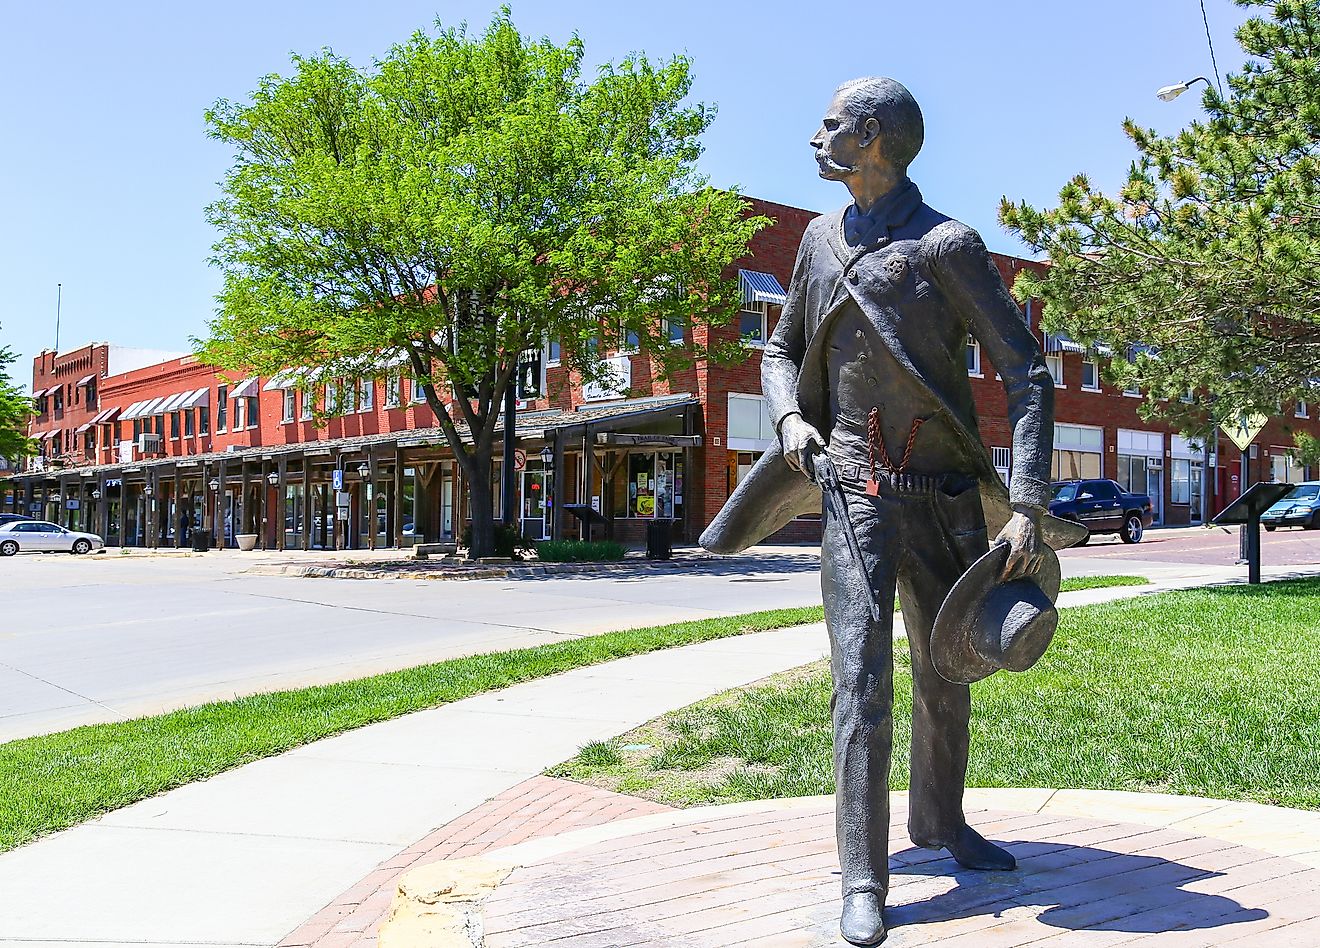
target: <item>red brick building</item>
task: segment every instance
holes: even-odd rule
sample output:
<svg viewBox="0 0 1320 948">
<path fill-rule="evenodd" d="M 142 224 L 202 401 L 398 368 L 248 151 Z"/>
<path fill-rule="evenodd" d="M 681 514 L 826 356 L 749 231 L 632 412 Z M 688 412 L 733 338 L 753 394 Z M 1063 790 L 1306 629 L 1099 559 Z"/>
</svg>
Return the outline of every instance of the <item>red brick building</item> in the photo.
<svg viewBox="0 0 1320 948">
<path fill-rule="evenodd" d="M 405 371 L 384 369 L 379 378 L 325 380 L 295 370 L 272 378 L 227 377 L 193 357 L 94 344 L 67 353 L 43 352 L 33 361 L 34 436 L 42 456 L 10 479 L 10 507 L 104 535 L 111 546 L 180 544 L 187 522 L 233 541 L 242 534 L 269 548 L 371 547 L 460 538 L 467 515 L 461 474 L 429 409 Z M 597 521 L 594 532 L 638 544 L 649 521 L 672 520 L 679 538 L 693 542 L 773 437 L 760 395 L 760 351 L 777 318 L 801 236 L 814 212 L 754 199 L 753 210 L 777 221 L 753 240 L 749 256 L 737 262 L 745 305 L 737 321 L 716 331 L 721 339 L 746 339 L 748 358 L 735 365 L 701 364 L 662 381 L 644 353 L 607 351 L 618 384 L 584 386 L 559 362 L 557 344 L 549 342 L 518 416 L 516 516 L 527 536 L 576 536 L 583 529 L 571 510 Z M 1099 378 L 1103 358 L 1062 337 L 1043 335 L 1033 306 L 1022 314 L 1041 340 L 1057 384 L 1054 477 L 1105 476 L 1154 497 L 1157 520 L 1177 525 L 1205 520 L 1237 495 L 1240 453 L 1225 440 L 1201 446 L 1139 416 L 1140 397 L 1114 389 Z M 1289 456 L 1294 429 L 1320 434 L 1313 405 L 1289 405 L 1259 436 L 1249 479 L 1298 481 L 1308 476 Z M 1006 477 L 1010 436 L 1003 389 L 979 347 L 969 339 L 967 358 L 983 438 Z M 777 535 L 780 540 L 816 539 L 818 523 L 806 517 Z M 1039 263 L 994 255 L 1006 282 Z M 699 325 L 672 328 L 700 345 L 710 330 Z M 314 406 L 338 406 L 329 419 L 317 422 Z"/>
</svg>

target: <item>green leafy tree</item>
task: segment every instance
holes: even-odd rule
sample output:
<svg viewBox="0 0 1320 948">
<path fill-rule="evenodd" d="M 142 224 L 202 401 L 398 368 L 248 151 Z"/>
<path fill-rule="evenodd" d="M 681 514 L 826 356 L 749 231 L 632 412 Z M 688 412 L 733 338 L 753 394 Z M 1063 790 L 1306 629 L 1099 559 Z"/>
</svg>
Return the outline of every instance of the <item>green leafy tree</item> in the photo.
<svg viewBox="0 0 1320 948">
<path fill-rule="evenodd" d="M 294 60 L 294 75 L 266 77 L 247 102 L 220 101 L 206 114 L 211 136 L 233 147 L 237 156 L 208 215 L 220 233 L 213 258 L 225 276 L 217 313 L 199 354 L 224 368 L 271 373 L 292 366 L 319 369 L 319 378 L 378 377 L 389 360 L 403 362 L 418 381 L 467 479 L 473 510 L 473 555 L 485 555 L 493 544 L 492 458 L 501 405 L 522 353 L 558 339 L 564 362 L 588 381 L 607 375 L 596 351 L 636 341 L 666 375 L 701 358 L 728 358 L 726 347 L 670 342 L 669 324 L 726 323 L 739 308 L 738 287 L 721 274 L 766 220 L 749 216 L 738 195 L 710 188 L 693 168 L 714 109 L 685 103 L 691 85 L 690 62 L 681 56 L 657 64 L 638 54 L 587 79 L 582 76 L 583 46 L 576 36 L 563 46 L 522 36 L 504 9 L 480 37 L 462 28 L 416 34 L 366 71 L 329 52 Z"/>
<path fill-rule="evenodd" d="M 9 347 L 0 347 L 0 457 L 12 461 L 35 454 L 35 443 L 26 435 L 27 425 L 32 413 L 32 398 L 23 393 L 11 377 L 10 367 L 18 358 Z"/>
<path fill-rule="evenodd" d="M 1123 128 L 1139 152 L 1118 195 L 1102 194 L 1081 174 L 1062 188 L 1058 207 L 1042 211 L 1003 199 L 1001 222 L 1053 262 L 1046 277 L 1021 276 L 1014 290 L 1021 298 L 1043 298 L 1045 322 L 1084 341 L 1107 344 L 1116 351 L 1107 373 L 1123 386 L 1138 385 L 1146 397 L 1145 412 L 1174 418 L 1188 430 L 1204 431 L 1243 412 L 1277 413 L 1280 403 L 1305 398 L 1320 374 L 1320 4 L 1316 0 L 1235 0 L 1240 6 L 1264 8 L 1241 26 L 1236 36 L 1250 58 L 1241 73 L 1229 77 L 1226 97 L 1207 87 L 1203 97 L 1205 116 L 1173 136 L 1162 136 L 1127 119 Z"/>
</svg>

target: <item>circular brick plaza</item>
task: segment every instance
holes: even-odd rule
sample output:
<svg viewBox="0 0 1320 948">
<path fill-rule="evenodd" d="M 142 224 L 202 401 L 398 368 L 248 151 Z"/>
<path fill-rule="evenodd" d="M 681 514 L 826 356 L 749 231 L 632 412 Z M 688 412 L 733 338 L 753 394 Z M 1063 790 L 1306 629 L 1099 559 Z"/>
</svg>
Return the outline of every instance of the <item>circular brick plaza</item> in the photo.
<svg viewBox="0 0 1320 948">
<path fill-rule="evenodd" d="M 887 945 L 998 948 L 1013 946 L 1216 946 L 1233 942 L 1255 947 L 1320 945 L 1320 815 L 1263 806 L 1170 796 L 1089 791 L 985 790 L 968 793 L 968 820 L 1018 855 L 1019 870 L 1007 873 L 962 871 L 946 854 L 912 848 L 905 835 L 906 796 L 894 793 Z M 633 945 L 710 948 L 838 945 L 839 878 L 833 836 L 833 800 L 819 797 L 653 814 L 494 850 L 479 858 L 427 865 L 403 878 L 380 948 L 426 944 L 482 945 L 491 948 L 551 945 L 578 948 L 622 948 Z M 456 933 L 453 941 L 439 940 L 444 929 Z"/>
</svg>

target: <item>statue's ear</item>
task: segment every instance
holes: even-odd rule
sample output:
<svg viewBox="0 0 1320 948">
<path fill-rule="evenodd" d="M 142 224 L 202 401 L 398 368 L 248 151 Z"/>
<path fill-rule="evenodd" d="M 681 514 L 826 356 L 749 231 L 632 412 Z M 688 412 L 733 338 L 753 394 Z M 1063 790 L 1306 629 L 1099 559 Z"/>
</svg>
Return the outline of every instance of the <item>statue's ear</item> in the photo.
<svg viewBox="0 0 1320 948">
<path fill-rule="evenodd" d="M 860 147 L 867 147 L 878 138 L 881 130 L 881 126 L 879 120 L 874 117 L 871 117 L 866 119 L 861 128 L 859 138 L 859 143 Z"/>
</svg>

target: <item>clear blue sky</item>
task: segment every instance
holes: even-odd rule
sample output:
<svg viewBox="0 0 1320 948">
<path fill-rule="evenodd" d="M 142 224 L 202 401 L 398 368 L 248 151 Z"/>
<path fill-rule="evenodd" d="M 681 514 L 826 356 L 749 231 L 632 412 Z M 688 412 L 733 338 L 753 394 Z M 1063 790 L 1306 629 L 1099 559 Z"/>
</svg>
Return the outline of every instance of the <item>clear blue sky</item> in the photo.
<svg viewBox="0 0 1320 948">
<path fill-rule="evenodd" d="M 927 122 L 927 145 L 910 172 L 932 205 L 980 229 L 993 250 L 1023 252 L 995 221 L 1000 195 L 1047 204 L 1070 175 L 1085 170 L 1103 187 L 1116 186 L 1133 155 L 1119 125 L 1124 116 L 1169 132 L 1199 113 L 1199 93 L 1164 105 L 1152 95 L 1158 86 L 1212 72 L 1197 0 L 1108 0 L 1104 3 L 1042 3 L 1037 0 L 926 0 L 848 4 L 671 0 L 662 4 L 567 0 L 520 0 L 512 8 L 522 32 L 563 41 L 577 30 L 593 65 L 640 50 L 657 59 L 682 51 L 695 60 L 696 98 L 720 107 L 700 166 L 715 184 L 786 204 L 822 210 L 843 204 L 846 191 L 818 179 L 807 143 L 837 83 L 859 75 L 889 75 L 907 84 L 922 106 Z M 7 4 L 0 40 L 0 289 L 0 342 L 20 353 L 15 376 L 28 382 L 32 355 L 53 343 L 57 283 L 63 283 L 62 349 L 97 340 L 137 346 L 186 349 L 190 336 L 204 334 L 219 282 L 207 259 L 213 237 L 202 210 L 215 196 L 230 155 L 205 136 L 203 112 L 216 98 L 242 99 L 266 73 L 288 71 L 289 54 L 329 47 L 363 65 L 435 19 L 484 29 L 498 3 L 471 0 L 365 3 L 342 0 L 235 0 L 222 4 L 69 1 Z M 1243 55 L 1231 36 L 1245 14 L 1226 0 L 1206 0 L 1221 72 L 1239 69 Z"/>
</svg>

